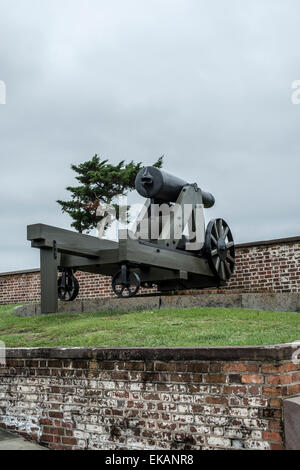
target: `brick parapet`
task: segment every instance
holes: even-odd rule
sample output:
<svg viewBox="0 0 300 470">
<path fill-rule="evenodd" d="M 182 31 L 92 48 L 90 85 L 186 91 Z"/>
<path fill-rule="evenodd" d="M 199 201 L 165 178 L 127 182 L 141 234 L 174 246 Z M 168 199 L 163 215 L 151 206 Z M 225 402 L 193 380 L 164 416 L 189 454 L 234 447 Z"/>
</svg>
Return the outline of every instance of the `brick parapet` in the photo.
<svg viewBox="0 0 300 470">
<path fill-rule="evenodd" d="M 272 450 L 284 448 L 284 433 L 282 415 L 282 403 L 284 398 L 300 395 L 300 365 L 291 361 L 298 345 L 293 344 L 266 347 L 206 348 L 64 348 L 7 349 L 7 366 L 0 368 L 0 424 L 53 449 L 203 449 L 251 449 Z"/>
</svg>

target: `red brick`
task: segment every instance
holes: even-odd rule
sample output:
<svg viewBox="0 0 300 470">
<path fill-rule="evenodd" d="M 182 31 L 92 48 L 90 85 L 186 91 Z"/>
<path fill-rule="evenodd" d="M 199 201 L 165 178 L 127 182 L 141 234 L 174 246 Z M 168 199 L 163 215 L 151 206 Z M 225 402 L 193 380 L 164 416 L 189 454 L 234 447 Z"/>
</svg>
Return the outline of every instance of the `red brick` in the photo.
<svg viewBox="0 0 300 470">
<path fill-rule="evenodd" d="M 206 403 L 208 404 L 212 404 L 227 405 L 228 403 L 228 399 L 224 397 L 220 397 L 208 396 L 210 397 L 206 397 Z"/>
<path fill-rule="evenodd" d="M 220 372 L 222 371 L 222 367 L 223 367 L 222 363 L 214 362 L 215 363 L 211 363 L 209 369 L 210 372 Z"/>
<path fill-rule="evenodd" d="M 39 421 L 40 425 L 52 425 L 52 420 L 48 418 L 40 418 Z"/>
<path fill-rule="evenodd" d="M 281 422 L 279 421 L 274 420 L 270 420 L 269 422 L 269 426 L 271 430 L 281 430 Z"/>
<path fill-rule="evenodd" d="M 208 363 L 201 363 L 198 362 L 194 363 L 192 362 L 187 364 L 187 372 L 200 373 L 204 373 L 208 372 L 209 367 Z"/>
<path fill-rule="evenodd" d="M 264 376 L 260 375 L 242 375 L 242 383 L 246 383 L 263 384 L 264 382 Z"/>
<path fill-rule="evenodd" d="M 77 440 L 76 438 L 68 437 L 63 437 L 62 439 L 62 443 L 64 444 L 75 445 L 77 444 Z"/>
<path fill-rule="evenodd" d="M 293 385 L 287 386 L 287 394 L 290 395 L 296 395 L 300 393 L 300 384 L 297 384 Z"/>
<path fill-rule="evenodd" d="M 282 444 L 278 444 L 272 443 L 271 446 L 271 450 L 276 450 L 283 451 L 284 449 L 283 445 Z"/>
<path fill-rule="evenodd" d="M 247 387 L 242 385 L 233 385 L 229 386 L 225 385 L 224 388 L 224 394 L 229 395 L 242 395 L 246 394 L 247 390 Z"/>
<path fill-rule="evenodd" d="M 277 399 L 273 398 L 271 399 L 270 400 L 270 407 L 275 408 L 281 408 L 281 403 L 282 403 L 281 399 Z"/>
<path fill-rule="evenodd" d="M 190 374 L 171 374 L 171 382 L 187 382 L 187 383 L 191 381 L 191 377 Z M 160 377 L 161 379 L 161 376 Z"/>
<path fill-rule="evenodd" d="M 243 372 L 247 371 L 247 366 L 243 363 L 233 363 L 229 362 L 223 364 L 223 371 L 228 372 Z"/>
<path fill-rule="evenodd" d="M 293 383 L 300 382 L 300 373 L 294 373 L 296 374 L 292 374 L 291 377 L 291 382 Z"/>
<path fill-rule="evenodd" d="M 49 414 L 50 417 L 55 418 L 63 418 L 63 413 L 55 411 L 50 411 Z"/>
<path fill-rule="evenodd" d="M 259 386 L 255 385 L 249 385 L 248 388 L 248 393 L 253 396 L 256 396 L 260 394 L 260 390 Z"/>
<path fill-rule="evenodd" d="M 276 374 L 284 372 L 286 372 L 288 368 L 287 364 L 277 365 L 267 364 L 263 364 L 261 367 L 261 372 L 264 374 Z"/>
<path fill-rule="evenodd" d="M 158 371 L 166 371 L 175 372 L 176 370 L 176 363 L 172 362 L 167 363 L 163 362 L 157 362 L 155 365 L 155 370 Z"/>
<path fill-rule="evenodd" d="M 267 383 L 270 384 L 276 385 L 283 384 L 289 384 L 291 381 L 291 376 L 289 375 L 278 375 L 276 376 L 268 376 L 267 379 Z"/>
<path fill-rule="evenodd" d="M 268 387 L 266 386 L 262 388 L 262 391 L 263 395 L 269 396 L 272 397 L 277 397 L 281 395 L 282 393 L 281 387 Z"/>
<path fill-rule="evenodd" d="M 50 435 L 42 435 L 40 439 L 41 442 L 53 442 L 54 440 L 54 436 Z"/>
<path fill-rule="evenodd" d="M 280 433 L 272 431 L 264 431 L 263 434 L 263 439 L 267 441 L 280 442 L 282 442 L 282 435 Z"/>
<path fill-rule="evenodd" d="M 225 383 L 226 381 L 226 375 L 222 374 L 207 374 L 205 377 L 205 382 L 208 383 Z"/>
</svg>

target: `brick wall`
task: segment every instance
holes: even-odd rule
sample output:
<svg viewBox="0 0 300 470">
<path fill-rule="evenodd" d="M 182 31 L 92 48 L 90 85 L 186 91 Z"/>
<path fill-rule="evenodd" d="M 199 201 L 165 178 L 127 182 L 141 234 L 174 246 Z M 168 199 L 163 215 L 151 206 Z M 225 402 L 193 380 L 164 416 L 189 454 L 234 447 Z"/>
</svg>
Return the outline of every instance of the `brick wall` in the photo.
<svg viewBox="0 0 300 470">
<path fill-rule="evenodd" d="M 292 362 L 292 355 L 297 345 L 283 345 L 271 347 L 196 348 L 132 348 L 26 349 L 7 350 L 7 366 L 0 368 L 0 426 L 10 429 L 53 449 L 173 449 L 184 450 L 227 449 L 280 450 L 284 448 L 284 433 L 282 417 L 282 403 L 284 398 L 300 395 L 300 365 Z"/>
<path fill-rule="evenodd" d="M 248 292 L 300 292 L 300 236 L 291 238 L 237 245 L 236 250 L 236 271 L 226 289 Z M 0 304 L 40 301 L 39 270 L 0 274 Z M 107 277 L 88 273 L 78 272 L 77 276 L 80 283 L 80 292 L 79 299 L 89 298 L 110 297 L 114 295 L 111 289 L 111 279 Z"/>
<path fill-rule="evenodd" d="M 13 304 L 17 303 L 38 302 L 40 301 L 40 270 L 33 270 L 31 271 L 24 271 L 0 274 L 0 305 Z M 83 299 L 104 297 L 108 298 L 114 296 L 111 287 L 111 278 L 109 277 L 83 272 L 77 272 L 76 276 L 80 284 L 80 293 L 77 299 Z"/>
<path fill-rule="evenodd" d="M 14 273 L 7 273 L 0 276 L 0 305 L 7 304 L 24 303 L 31 302 L 40 301 L 40 274 L 39 270 L 34 270 L 30 271 L 26 271 Z"/>
<path fill-rule="evenodd" d="M 236 252 L 237 257 L 235 273 L 230 281 L 228 285 L 228 289 L 241 289 L 247 292 L 260 292 L 264 291 L 277 292 L 300 292 L 300 238 L 295 237 L 286 239 L 238 245 Z"/>
</svg>

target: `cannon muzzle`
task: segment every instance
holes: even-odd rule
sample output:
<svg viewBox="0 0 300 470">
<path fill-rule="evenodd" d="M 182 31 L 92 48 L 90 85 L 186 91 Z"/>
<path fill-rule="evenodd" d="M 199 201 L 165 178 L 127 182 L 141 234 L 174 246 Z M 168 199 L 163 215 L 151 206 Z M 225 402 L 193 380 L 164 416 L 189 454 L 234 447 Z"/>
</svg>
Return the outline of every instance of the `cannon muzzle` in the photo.
<svg viewBox="0 0 300 470">
<path fill-rule="evenodd" d="M 160 202 L 176 202 L 177 199 L 183 187 L 189 185 L 189 183 L 164 171 L 152 166 L 149 166 L 142 169 L 138 174 L 135 181 L 135 188 L 140 195 L 146 198 L 150 198 Z M 207 192 L 202 191 L 202 196 L 204 207 L 208 208 L 213 206 L 215 202 L 214 196 Z"/>
</svg>

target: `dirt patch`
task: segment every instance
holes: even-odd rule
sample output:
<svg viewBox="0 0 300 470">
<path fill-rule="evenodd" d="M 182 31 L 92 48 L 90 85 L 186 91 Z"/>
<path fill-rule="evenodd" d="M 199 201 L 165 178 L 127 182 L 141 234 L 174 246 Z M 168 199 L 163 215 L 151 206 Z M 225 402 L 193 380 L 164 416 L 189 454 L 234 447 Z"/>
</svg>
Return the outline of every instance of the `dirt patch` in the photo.
<svg viewBox="0 0 300 470">
<path fill-rule="evenodd" d="M 0 336 L 5 336 L 9 333 L 16 334 L 24 334 L 29 333 L 32 331 L 27 329 L 15 330 L 14 327 L 5 327 L 7 328 L 2 328 L 0 331 Z"/>
</svg>

